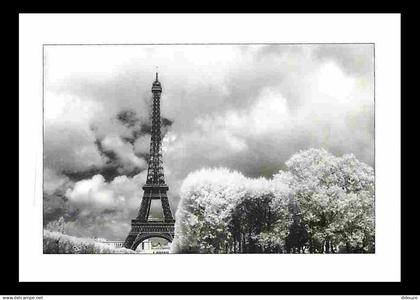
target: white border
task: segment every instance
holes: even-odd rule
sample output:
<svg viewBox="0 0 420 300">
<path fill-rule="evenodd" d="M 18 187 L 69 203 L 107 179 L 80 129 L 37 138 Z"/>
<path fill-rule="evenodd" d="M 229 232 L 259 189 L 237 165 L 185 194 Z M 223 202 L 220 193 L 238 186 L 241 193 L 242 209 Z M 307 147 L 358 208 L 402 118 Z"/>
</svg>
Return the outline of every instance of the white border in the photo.
<svg viewBox="0 0 420 300">
<path fill-rule="evenodd" d="M 341 14 L 315 15 L 284 14 L 196 15 L 166 15 L 47 14 L 21 14 L 19 20 L 19 91 L 20 95 L 19 104 L 19 187 L 19 281 L 400 281 L 400 15 Z M 264 254 L 220 255 L 166 255 L 161 256 L 121 255 L 42 255 L 42 220 L 40 212 L 42 204 L 42 44 L 51 43 L 81 44 L 86 43 L 186 43 L 241 43 L 252 42 L 303 43 L 356 42 L 375 43 L 376 69 L 376 254 L 328 255 L 274 255 Z"/>
</svg>

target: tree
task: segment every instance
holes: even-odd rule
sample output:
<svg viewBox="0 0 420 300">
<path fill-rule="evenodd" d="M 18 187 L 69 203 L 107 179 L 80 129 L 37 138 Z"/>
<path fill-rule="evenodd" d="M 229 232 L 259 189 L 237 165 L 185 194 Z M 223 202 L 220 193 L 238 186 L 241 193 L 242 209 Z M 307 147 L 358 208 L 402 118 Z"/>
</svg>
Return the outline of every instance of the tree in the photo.
<svg viewBox="0 0 420 300">
<path fill-rule="evenodd" d="M 64 228 L 65 222 L 63 217 L 61 216 L 58 220 L 52 221 L 47 224 L 46 229 L 53 232 L 65 233 L 65 229 Z"/>
<path fill-rule="evenodd" d="M 243 182 L 245 178 L 242 174 L 224 169 L 204 169 L 188 175 L 181 188 L 181 198 L 176 215 L 175 238 L 172 244 L 172 252 L 177 253 L 222 253 L 227 251 L 232 243 L 232 235 L 229 229 L 229 225 L 232 219 L 232 211 L 236 204 L 244 193 Z"/>
<path fill-rule="evenodd" d="M 374 177 L 372 168 L 359 161 L 352 155 L 348 155 L 338 158 L 324 150 L 310 149 L 294 155 L 285 163 L 292 177 L 289 177 L 292 199 L 299 208 L 308 236 L 308 244 L 310 253 L 325 253 L 336 252 L 340 246 L 340 251 L 345 247 L 347 251 L 362 251 L 366 252 L 372 249 L 372 240 L 374 236 L 373 219 L 374 205 L 373 198 Z"/>
<path fill-rule="evenodd" d="M 262 252 L 269 253 L 282 253 L 286 251 L 286 238 L 289 234 L 289 230 L 292 220 L 289 209 L 290 197 L 290 190 L 288 184 L 290 179 L 288 173 L 284 172 L 280 176 L 280 172 L 274 179 L 268 181 L 264 189 L 269 191 L 274 196 L 271 201 L 264 203 L 269 208 L 263 208 L 270 212 L 269 217 L 266 221 L 264 228 L 261 233 L 258 234 L 258 242 L 261 246 Z"/>
<path fill-rule="evenodd" d="M 243 252 L 247 253 L 262 252 L 262 248 L 268 249 L 270 246 L 267 240 L 268 236 L 263 233 L 270 232 L 276 219 L 275 212 L 271 209 L 270 204 L 274 200 L 274 196 L 268 189 L 268 191 L 257 193 L 254 191 L 248 191 L 239 201 L 233 211 L 232 220 L 230 226 L 230 230 L 233 236 L 233 252 Z"/>
<path fill-rule="evenodd" d="M 181 189 L 181 199 L 176 215 L 175 238 L 172 244 L 172 251 L 176 253 L 182 252 L 209 253 L 274 252 L 279 252 L 283 251 L 285 237 L 287 230 L 287 211 L 283 206 L 284 199 L 279 196 L 283 194 L 278 191 L 278 186 L 273 188 L 272 181 L 262 178 L 250 179 L 237 172 L 233 172 L 226 169 L 206 169 L 190 174 L 185 180 Z"/>
<path fill-rule="evenodd" d="M 289 210 L 292 221 L 288 229 L 289 229 L 288 234 L 285 240 L 285 247 L 287 253 L 304 253 L 306 246 L 308 242 L 308 234 L 304 223 L 302 217 L 300 210 L 297 204 L 293 202 L 294 203 L 289 203 Z"/>
</svg>

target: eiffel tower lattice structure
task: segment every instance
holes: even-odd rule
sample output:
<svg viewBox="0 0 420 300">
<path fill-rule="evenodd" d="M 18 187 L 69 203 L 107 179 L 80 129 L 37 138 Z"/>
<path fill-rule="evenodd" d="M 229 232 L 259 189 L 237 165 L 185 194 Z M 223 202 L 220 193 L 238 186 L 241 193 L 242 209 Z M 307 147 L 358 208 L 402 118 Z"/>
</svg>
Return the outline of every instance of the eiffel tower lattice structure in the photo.
<svg viewBox="0 0 420 300">
<path fill-rule="evenodd" d="M 135 250 L 140 243 L 145 240 L 154 237 L 160 237 L 172 242 L 174 235 L 174 226 L 175 220 L 172 215 L 167 195 L 168 187 L 165 182 L 163 169 L 162 154 L 161 120 L 160 111 L 160 98 L 162 91 L 162 86 L 158 79 L 158 73 L 156 73 L 156 79 L 153 83 L 151 90 L 153 94 L 152 115 L 152 130 L 150 146 L 150 156 L 148 162 L 148 170 L 146 183 L 143 187 L 144 192 L 138 215 L 131 223 L 131 229 L 122 247 Z M 150 209 L 152 201 L 160 201 L 162 206 L 163 216 L 163 220 L 149 220 Z"/>
</svg>

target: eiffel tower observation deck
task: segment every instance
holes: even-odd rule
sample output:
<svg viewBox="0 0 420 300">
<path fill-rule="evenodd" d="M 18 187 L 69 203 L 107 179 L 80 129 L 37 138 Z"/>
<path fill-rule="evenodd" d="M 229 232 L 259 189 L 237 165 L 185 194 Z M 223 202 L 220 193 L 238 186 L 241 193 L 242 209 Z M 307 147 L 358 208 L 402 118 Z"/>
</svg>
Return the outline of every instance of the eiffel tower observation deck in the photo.
<svg viewBox="0 0 420 300">
<path fill-rule="evenodd" d="M 151 90 L 153 95 L 152 114 L 152 127 L 150 147 L 150 154 L 148 162 L 148 169 L 146 182 L 143 188 L 143 196 L 137 217 L 131 221 L 131 229 L 123 245 L 123 247 L 135 250 L 140 243 L 145 240 L 154 237 L 160 237 L 172 242 L 174 235 L 174 226 L 175 220 L 172 215 L 167 195 L 168 187 L 165 183 L 162 156 L 161 116 L 160 113 L 160 99 L 162 91 L 162 86 L 158 79 L 158 73 L 156 73 L 156 77 Z M 150 210 L 152 201 L 160 201 L 163 213 L 163 219 L 159 220 L 149 218 Z"/>
</svg>

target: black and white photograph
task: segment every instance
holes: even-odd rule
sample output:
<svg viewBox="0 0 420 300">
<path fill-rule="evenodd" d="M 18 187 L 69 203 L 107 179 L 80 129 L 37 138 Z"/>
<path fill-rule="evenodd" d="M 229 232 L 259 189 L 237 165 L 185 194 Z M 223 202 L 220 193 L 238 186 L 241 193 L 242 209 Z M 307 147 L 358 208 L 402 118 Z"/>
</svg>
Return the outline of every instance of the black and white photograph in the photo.
<svg viewBox="0 0 420 300">
<path fill-rule="evenodd" d="M 19 212 L 15 217 L 12 209 L 4 208 L 5 223 L 4 250 L 13 248 L 12 237 L 16 239 L 16 269 L 4 268 L 9 281 L 0 295 L 33 299 L 63 295 L 109 297 L 131 296 L 200 295 L 279 295 L 302 298 L 307 295 L 395 295 L 402 300 L 418 292 L 417 283 L 408 274 L 415 266 L 415 259 L 407 258 L 407 252 L 415 250 L 415 220 L 414 197 L 402 194 L 402 13 L 212 13 L 19 13 L 19 202 L 7 197 L 3 201 Z M 11 254 L 3 257 L 12 262 Z"/>
<path fill-rule="evenodd" d="M 371 43 L 279 43 L 251 44 L 189 44 L 43 45 L 43 254 L 237 254 L 241 253 L 306 254 L 375 253 L 375 45 Z"/>
</svg>

